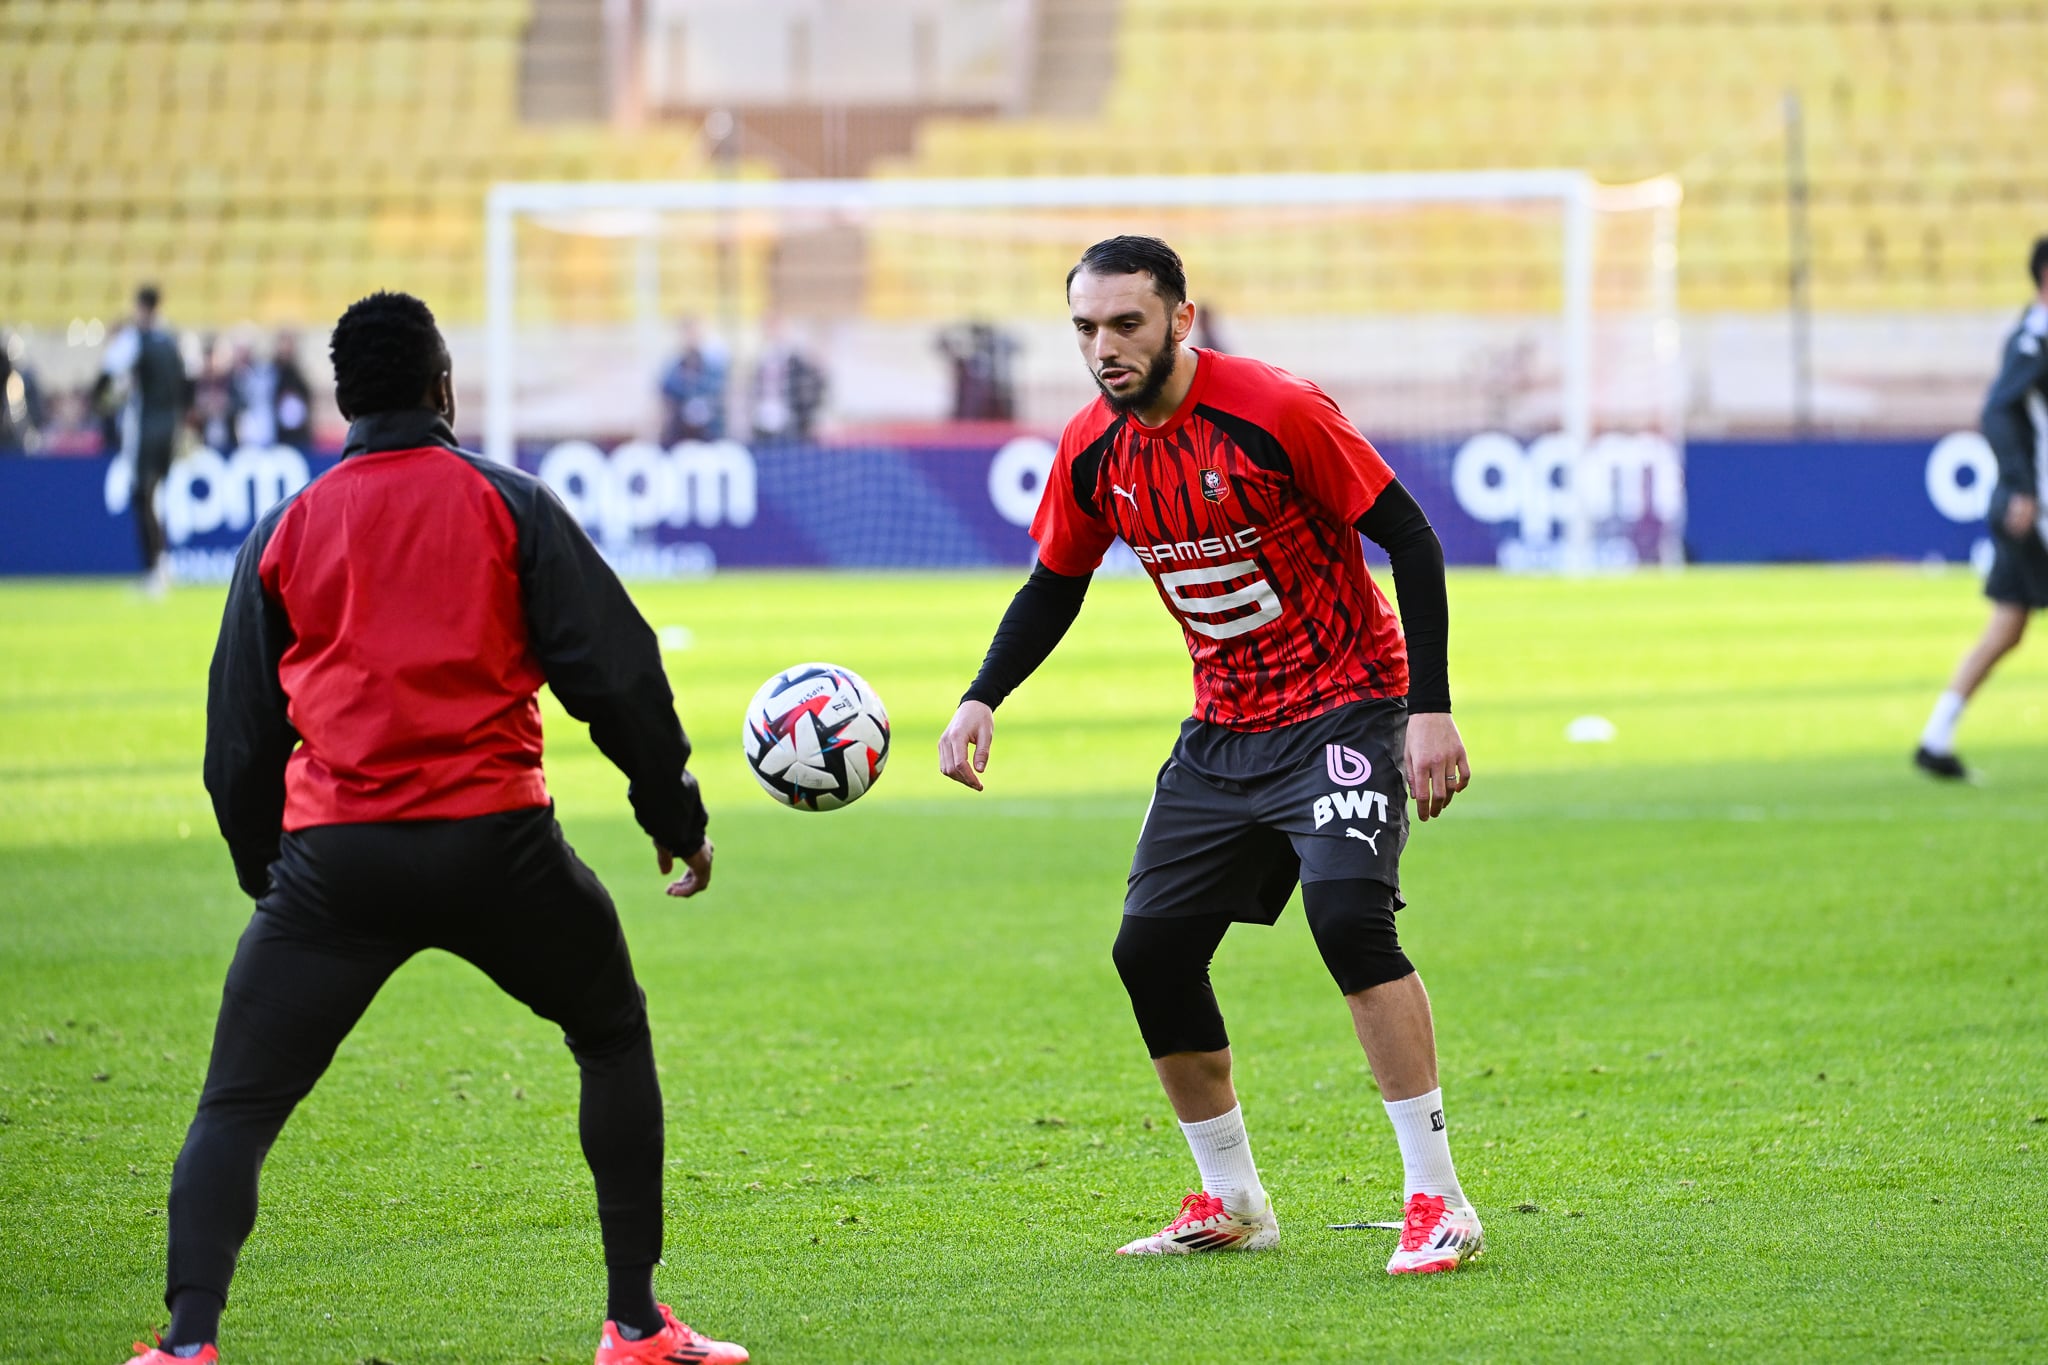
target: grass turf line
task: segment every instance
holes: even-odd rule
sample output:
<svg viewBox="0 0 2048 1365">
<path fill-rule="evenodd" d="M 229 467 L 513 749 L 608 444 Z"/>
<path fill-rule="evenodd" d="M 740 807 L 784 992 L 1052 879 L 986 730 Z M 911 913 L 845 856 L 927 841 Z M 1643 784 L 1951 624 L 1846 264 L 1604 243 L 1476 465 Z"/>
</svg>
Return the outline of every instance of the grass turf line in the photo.
<svg viewBox="0 0 2048 1365">
<path fill-rule="evenodd" d="M 1324 1232 L 1323 1223 L 1395 1214 L 1400 1161 L 1337 998 L 1298 917 L 1231 935 L 1216 966 L 1256 1152 L 1286 1229 L 1275 1255 L 1121 1263 L 1107 1249 L 1164 1221 L 1193 1174 L 1106 957 L 1144 792 L 1186 707 L 1186 657 L 1145 583 L 1098 583 L 1072 639 L 1000 714 L 988 795 L 954 791 L 932 772 L 931 748 L 1014 580 L 757 574 L 637 590 L 652 620 L 693 633 L 671 663 L 722 855 L 710 896 L 667 903 L 613 773 L 550 703 L 550 774 L 570 835 L 618 896 L 650 999 L 669 1112 L 670 1256 L 657 1284 L 685 1316 L 773 1361 L 1147 1360 L 1209 1334 L 1265 1359 L 1344 1360 L 1385 1351 L 1475 1358 L 2040 1357 L 2048 1059 L 2044 1031 L 2048 656 L 2033 644 L 2011 659 L 1964 722 L 1964 751 L 1987 781 L 1961 790 L 1918 781 L 1903 763 L 1928 703 L 1984 614 L 1965 577 L 1890 570 L 1773 570 L 1575 582 L 1454 575 L 1454 682 L 1476 786 L 1410 842 L 1403 935 L 1435 995 L 1454 1148 L 1494 1249 L 1470 1272 L 1407 1284 L 1381 1274 L 1389 1234 Z M 204 678 L 219 595 L 194 589 L 153 605 L 106 584 L 9 585 L 0 595 L 0 1287 L 0 1361 L 110 1360 L 160 1309 L 164 1186 L 200 1080 L 222 971 L 246 916 L 196 778 Z M 568 1361 L 587 1358 L 603 1304 L 592 1199 L 574 1141 L 575 1071 L 556 1037 L 460 962 L 430 954 L 397 975 L 277 1145 L 225 1328 L 230 1361 Z M 859 807 L 822 817 L 781 812 L 753 789 L 736 756 L 740 706 L 770 670 L 817 656 L 858 668 L 894 707 L 893 767 Z M 1615 745 L 1565 745 L 1564 723 L 1589 712 L 1617 722 Z"/>
</svg>

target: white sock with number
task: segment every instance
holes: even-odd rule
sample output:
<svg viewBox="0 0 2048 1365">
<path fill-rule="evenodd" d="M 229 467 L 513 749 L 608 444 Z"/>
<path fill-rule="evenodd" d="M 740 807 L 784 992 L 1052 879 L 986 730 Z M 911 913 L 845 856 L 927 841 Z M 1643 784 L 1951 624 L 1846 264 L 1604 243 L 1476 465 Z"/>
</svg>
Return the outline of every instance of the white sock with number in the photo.
<svg viewBox="0 0 2048 1365">
<path fill-rule="evenodd" d="M 1405 1179 L 1404 1200 L 1419 1193 L 1440 1196 L 1451 1206 L 1467 1205 L 1450 1153 L 1440 1088 L 1410 1099 L 1383 1102 L 1395 1131 L 1404 1163 Z"/>
<path fill-rule="evenodd" d="M 1236 1106 L 1226 1113 L 1210 1119 L 1181 1125 L 1200 1173 L 1204 1190 L 1220 1199 L 1228 1212 L 1238 1216 L 1262 1213 L 1268 1202 L 1252 1158 L 1241 1106 Z"/>
<path fill-rule="evenodd" d="M 1960 694 L 1953 691 L 1945 691 L 1938 697 L 1921 738 L 1921 745 L 1931 753 L 1942 756 L 1952 755 L 1954 749 L 1955 733 L 1967 700 Z"/>
</svg>

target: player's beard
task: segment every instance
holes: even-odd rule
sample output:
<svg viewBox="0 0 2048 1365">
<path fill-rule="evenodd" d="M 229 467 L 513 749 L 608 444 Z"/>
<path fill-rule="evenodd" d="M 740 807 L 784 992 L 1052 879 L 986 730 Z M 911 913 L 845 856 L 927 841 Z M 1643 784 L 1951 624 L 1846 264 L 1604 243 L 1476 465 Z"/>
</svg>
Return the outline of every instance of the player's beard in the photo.
<svg viewBox="0 0 2048 1365">
<path fill-rule="evenodd" d="M 1169 331 L 1161 349 L 1147 362 L 1140 385 L 1128 398 L 1120 398 L 1107 387 L 1097 374 L 1095 381 L 1106 402 L 1119 413 L 1134 413 L 1147 409 L 1160 397 L 1173 373 L 1178 351 L 1178 344 Z"/>
</svg>

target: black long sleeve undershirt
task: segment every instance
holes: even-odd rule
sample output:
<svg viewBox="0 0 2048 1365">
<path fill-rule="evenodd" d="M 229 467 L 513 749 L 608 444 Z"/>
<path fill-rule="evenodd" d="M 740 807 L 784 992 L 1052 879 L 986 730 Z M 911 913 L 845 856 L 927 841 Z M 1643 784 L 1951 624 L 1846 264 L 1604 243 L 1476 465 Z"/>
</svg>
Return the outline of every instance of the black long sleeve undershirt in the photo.
<svg viewBox="0 0 2048 1365">
<path fill-rule="evenodd" d="M 1391 563 L 1409 655 L 1411 714 L 1451 711 L 1447 664 L 1448 609 L 1442 545 L 1413 497 L 1398 481 L 1388 484 L 1355 528 L 1385 550 Z M 1007 608 L 976 678 L 963 697 L 996 708 L 1050 655 L 1079 614 L 1091 577 L 1059 574 L 1037 565 Z"/>
<path fill-rule="evenodd" d="M 1439 540 L 1413 496 L 1397 480 L 1389 484 L 1355 525 L 1357 530 L 1385 550 L 1390 560 L 1408 652 L 1410 678 L 1409 707 L 1411 713 L 1450 712 L 1451 700 L 1448 679 L 1448 607 L 1443 553 Z"/>
<path fill-rule="evenodd" d="M 1069 576 L 1056 573 L 1039 564 L 1019 590 L 1003 616 L 978 674 L 962 699 L 979 701 L 994 709 L 1048 657 L 1078 616 L 1092 575 Z"/>
</svg>

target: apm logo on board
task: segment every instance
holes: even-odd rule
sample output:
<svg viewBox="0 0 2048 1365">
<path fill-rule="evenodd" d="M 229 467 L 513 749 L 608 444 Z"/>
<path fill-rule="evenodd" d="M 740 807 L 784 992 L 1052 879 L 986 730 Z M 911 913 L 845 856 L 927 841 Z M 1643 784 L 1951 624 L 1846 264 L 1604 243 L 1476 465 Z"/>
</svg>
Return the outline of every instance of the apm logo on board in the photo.
<svg viewBox="0 0 2048 1365">
<path fill-rule="evenodd" d="M 589 441 L 573 440 L 555 444 L 541 458 L 537 471 L 620 571 L 633 576 L 687 576 L 711 572 L 716 562 L 709 545 L 674 539 L 672 534 L 694 528 L 752 526 L 758 512 L 758 468 L 753 453 L 737 441 L 680 442 L 666 450 L 648 441 L 626 442 L 607 454 Z"/>
<path fill-rule="evenodd" d="M 1639 560 L 1635 540 L 1617 531 L 1651 520 L 1665 527 L 1678 528 L 1686 509 L 1684 464 L 1677 448 L 1667 437 L 1652 433 L 1605 433 L 1595 438 L 1581 460 L 1574 440 L 1556 432 L 1526 444 L 1500 432 L 1485 432 L 1467 439 L 1452 459 L 1451 488 L 1460 507 L 1475 520 L 1511 530 L 1498 547 L 1498 564 L 1509 569 L 1552 567 L 1563 554 L 1571 520 L 1582 514 L 1594 527 L 1593 559 L 1599 567 L 1629 568 Z"/>
</svg>

